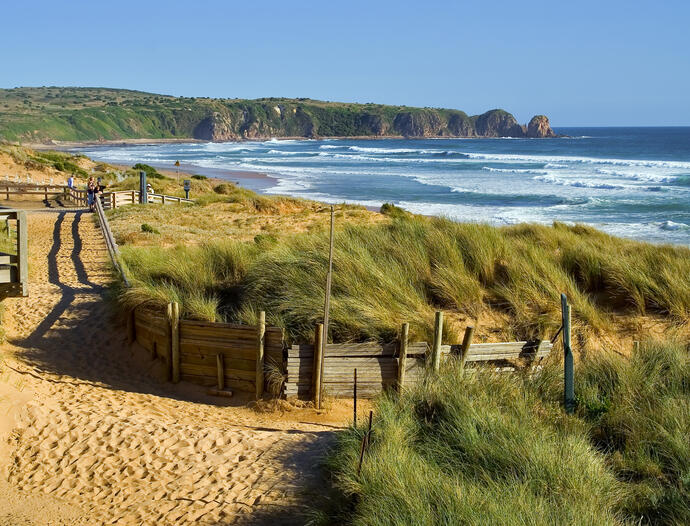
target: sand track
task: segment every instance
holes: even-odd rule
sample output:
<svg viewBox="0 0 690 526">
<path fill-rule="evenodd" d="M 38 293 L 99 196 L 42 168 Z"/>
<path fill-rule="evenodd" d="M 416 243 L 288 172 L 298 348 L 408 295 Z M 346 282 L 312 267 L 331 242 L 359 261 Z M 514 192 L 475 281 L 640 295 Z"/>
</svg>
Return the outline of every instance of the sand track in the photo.
<svg viewBox="0 0 690 526">
<path fill-rule="evenodd" d="M 30 213 L 29 226 L 31 260 L 30 298 L 7 300 L 6 328 L 9 342 L 1 347 L 5 358 L 0 370 L 7 395 L 0 398 L 0 412 L 13 420 L 5 429 L 5 449 L 0 449 L 4 480 L 0 486 L 0 524 L 301 524 L 305 491 L 318 480 L 317 462 L 331 439 L 334 425 L 303 422 L 305 414 L 283 419 L 249 410 L 236 400 L 233 407 L 220 407 L 194 386 L 152 382 L 156 364 L 125 345 L 123 329 L 111 319 L 111 310 L 104 298 L 110 273 L 105 246 L 91 214 L 74 211 Z"/>
</svg>

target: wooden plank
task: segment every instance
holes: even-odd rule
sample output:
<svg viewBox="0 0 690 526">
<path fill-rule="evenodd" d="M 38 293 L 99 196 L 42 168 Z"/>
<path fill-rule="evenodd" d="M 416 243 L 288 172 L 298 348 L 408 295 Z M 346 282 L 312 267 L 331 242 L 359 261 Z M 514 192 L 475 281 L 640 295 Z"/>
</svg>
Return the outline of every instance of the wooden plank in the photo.
<svg viewBox="0 0 690 526">
<path fill-rule="evenodd" d="M 191 328 L 196 327 L 200 328 L 223 329 L 239 329 L 249 331 L 255 335 L 256 327 L 247 325 L 228 323 L 203 321 L 199 320 L 181 320 L 181 325 L 186 328 Z M 269 327 L 271 326 L 265 328 L 267 333 L 273 333 L 282 334 L 282 329 L 278 327 Z"/>
<path fill-rule="evenodd" d="M 398 344 L 395 342 L 383 345 L 366 343 L 362 344 L 328 344 L 326 348 L 326 357 L 332 357 L 376 356 L 388 356 L 393 357 L 397 355 L 397 351 Z M 288 357 L 313 357 L 313 345 L 300 344 L 291 346 L 287 352 Z M 426 353 L 428 346 L 426 342 L 416 342 L 408 344 L 408 356 Z"/>
<path fill-rule="evenodd" d="M 255 371 L 255 359 L 241 359 L 233 357 L 231 354 L 220 353 L 212 354 L 208 353 L 192 353 L 182 352 L 180 355 L 180 361 L 187 364 L 194 365 L 210 366 L 214 364 L 216 359 L 215 356 L 218 354 L 222 354 L 226 367 L 239 370 L 250 371 Z"/>
<path fill-rule="evenodd" d="M 475 362 L 519 359 L 524 358 L 528 359 L 537 358 L 543 358 L 549 355 L 548 351 L 541 352 L 531 353 L 523 355 L 514 352 L 504 353 L 497 353 L 473 355 L 469 356 L 466 360 L 466 362 Z"/>
<path fill-rule="evenodd" d="M 217 368 L 215 363 L 209 366 L 190 364 L 182 362 L 180 365 L 180 370 L 182 374 L 187 374 L 203 376 L 209 376 L 217 378 Z M 226 366 L 224 370 L 226 379 L 237 379 L 251 381 L 253 385 L 256 378 L 255 371 L 246 371 L 234 369 L 231 369 Z"/>
<path fill-rule="evenodd" d="M 232 342 L 207 342 L 195 340 L 193 341 L 182 339 L 180 342 L 180 353 L 214 355 L 221 352 L 227 357 L 250 360 L 255 361 L 256 357 L 256 353 L 255 344 L 252 348 L 245 345 L 237 345 Z"/>
<path fill-rule="evenodd" d="M 171 331 L 171 354 L 172 362 L 171 366 L 172 380 L 175 383 L 179 382 L 180 372 L 180 346 L 179 327 L 180 315 L 179 304 L 173 301 L 172 306 Z"/>
<path fill-rule="evenodd" d="M 405 381 L 406 367 L 406 362 L 409 344 L 408 340 L 409 330 L 409 323 L 403 323 L 401 330 L 400 347 L 397 368 L 397 387 L 399 392 L 404 385 Z"/>
<path fill-rule="evenodd" d="M 257 333 L 256 335 L 257 339 L 256 355 L 255 382 L 256 391 L 255 396 L 257 400 L 263 396 L 264 386 L 264 367 L 265 335 L 266 330 L 265 319 L 265 311 L 261 311 L 259 315 L 259 323 L 256 329 Z"/>
<path fill-rule="evenodd" d="M 181 380 L 209 387 L 215 387 L 217 382 L 217 378 L 215 374 L 211 376 L 188 374 L 181 374 Z M 226 377 L 225 380 L 226 388 L 230 388 L 233 390 L 252 393 L 256 390 L 253 381 L 240 380 Z"/>
</svg>

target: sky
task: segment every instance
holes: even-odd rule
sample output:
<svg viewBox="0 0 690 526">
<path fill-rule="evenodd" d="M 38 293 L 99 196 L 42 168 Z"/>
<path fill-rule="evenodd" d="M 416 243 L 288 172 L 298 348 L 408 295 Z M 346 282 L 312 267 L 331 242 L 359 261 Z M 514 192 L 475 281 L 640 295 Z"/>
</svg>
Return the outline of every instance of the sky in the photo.
<svg viewBox="0 0 690 526">
<path fill-rule="evenodd" d="M 30 2 L 3 2 L 2 15 L 5 21 L 0 36 L 0 89 L 21 86 L 96 86 L 126 88 L 180 96 L 256 98 L 274 96 L 456 108 L 474 115 L 499 106 L 513 113 L 523 124 L 536 114 L 547 114 L 553 126 L 617 126 L 690 125 L 690 2 L 684 1 L 483 1 L 299 1 L 120 1 L 115 2 L 34 0 Z"/>
</svg>

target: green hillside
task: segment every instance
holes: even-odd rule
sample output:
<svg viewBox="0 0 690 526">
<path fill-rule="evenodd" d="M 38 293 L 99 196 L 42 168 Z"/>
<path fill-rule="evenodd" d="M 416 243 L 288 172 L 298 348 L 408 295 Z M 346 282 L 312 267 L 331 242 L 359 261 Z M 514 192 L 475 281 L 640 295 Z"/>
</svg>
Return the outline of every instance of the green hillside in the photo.
<svg viewBox="0 0 690 526">
<path fill-rule="evenodd" d="M 174 97 L 128 90 L 100 88 L 41 87 L 29 88 L 0 89 L 0 139 L 23 142 L 88 141 L 131 139 L 195 139 L 216 141 L 275 137 L 394 136 L 424 137 L 431 136 L 528 136 L 533 128 L 519 125 L 511 114 L 502 110 L 492 110 L 478 116 L 470 116 L 459 110 L 364 104 L 326 102 L 307 99 L 272 98 L 251 100 Z"/>
</svg>

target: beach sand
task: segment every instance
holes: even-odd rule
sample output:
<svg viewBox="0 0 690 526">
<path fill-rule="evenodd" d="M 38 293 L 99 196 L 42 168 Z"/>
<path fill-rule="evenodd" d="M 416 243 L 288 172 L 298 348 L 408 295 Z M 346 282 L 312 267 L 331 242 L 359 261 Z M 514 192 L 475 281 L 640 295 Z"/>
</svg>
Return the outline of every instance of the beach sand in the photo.
<svg viewBox="0 0 690 526">
<path fill-rule="evenodd" d="M 0 385 L 0 525 L 128 524 L 304 524 L 303 512 L 321 478 L 318 463 L 337 431 L 352 417 L 349 402 L 334 402 L 330 411 L 325 413 L 278 404 L 279 411 L 257 412 L 246 398 L 219 399 L 210 397 L 200 387 L 183 383 L 174 385 L 161 380 L 161 364 L 137 348 L 126 345 L 125 332 L 105 299 L 105 286 L 111 279 L 106 248 L 91 214 L 48 210 L 29 213 L 30 259 L 30 298 L 7 299 L 3 325 L 9 341 L 1 346 Z"/>
</svg>

